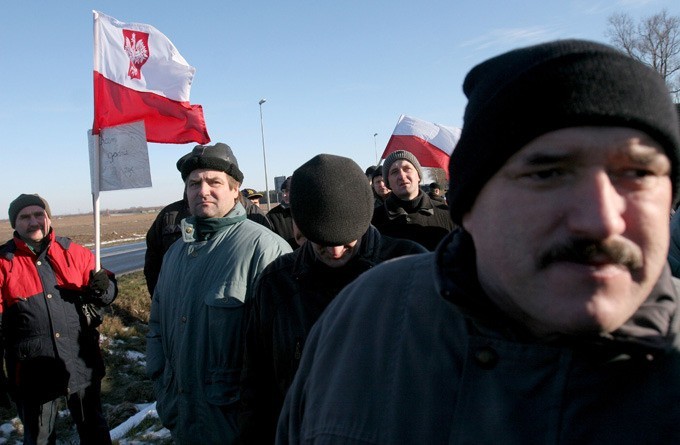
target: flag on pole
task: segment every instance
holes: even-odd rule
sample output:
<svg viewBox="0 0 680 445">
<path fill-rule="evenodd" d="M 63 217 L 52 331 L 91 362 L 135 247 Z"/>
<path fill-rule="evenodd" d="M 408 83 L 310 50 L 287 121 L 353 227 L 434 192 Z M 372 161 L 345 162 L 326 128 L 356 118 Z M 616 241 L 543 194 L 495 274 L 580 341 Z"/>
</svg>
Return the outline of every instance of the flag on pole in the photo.
<svg viewBox="0 0 680 445">
<path fill-rule="evenodd" d="M 134 23 L 125 23 L 94 10 L 94 115 L 93 134 L 98 134 L 102 128 L 143 120 L 145 125 L 147 141 L 163 143 L 206 143 L 210 142 L 201 105 L 191 105 L 189 101 L 190 89 L 195 71 L 179 53 L 170 40 L 152 25 Z"/>
<path fill-rule="evenodd" d="M 391 153 L 398 150 L 405 150 L 411 152 L 418 160 L 422 167 L 440 168 L 444 170 L 448 176 L 448 165 L 450 156 L 460 137 L 461 129 L 440 125 L 404 115 L 401 115 L 395 128 L 381 157 L 383 160 Z"/>
</svg>

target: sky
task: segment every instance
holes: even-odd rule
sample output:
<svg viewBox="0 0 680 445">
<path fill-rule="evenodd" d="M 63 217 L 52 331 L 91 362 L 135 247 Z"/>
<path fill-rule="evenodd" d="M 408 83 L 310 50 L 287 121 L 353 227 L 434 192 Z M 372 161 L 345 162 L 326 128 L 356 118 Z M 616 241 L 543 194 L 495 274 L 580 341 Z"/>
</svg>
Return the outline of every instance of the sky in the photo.
<svg viewBox="0 0 680 445">
<path fill-rule="evenodd" d="M 190 103 L 202 105 L 211 141 L 230 144 L 245 176 L 243 187 L 265 190 L 264 162 L 259 101 L 266 98 L 262 111 L 269 190 L 274 188 L 274 177 L 291 175 L 296 168 L 320 152 L 348 156 L 364 169 L 377 162 L 401 114 L 448 126 L 461 127 L 466 100 L 461 88 L 466 73 L 478 63 L 508 50 L 555 39 L 578 38 L 607 42 L 607 17 L 622 11 L 637 20 L 664 10 L 680 16 L 680 3 L 676 0 L 525 0 L 428 1 L 312 0 L 282 2 L 253 0 L 240 1 L 116 0 L 4 2 L 0 16 L 0 86 L 0 181 L 0 218 L 6 218 L 5 210 L 20 193 L 38 193 L 49 201 L 53 215 L 92 212 L 87 134 L 93 120 L 93 24 L 92 9 L 126 22 L 148 23 L 167 35 L 188 63 L 196 68 Z M 153 187 L 100 193 L 101 210 L 165 205 L 182 197 L 183 184 L 174 163 L 196 144 L 148 144 Z"/>
</svg>

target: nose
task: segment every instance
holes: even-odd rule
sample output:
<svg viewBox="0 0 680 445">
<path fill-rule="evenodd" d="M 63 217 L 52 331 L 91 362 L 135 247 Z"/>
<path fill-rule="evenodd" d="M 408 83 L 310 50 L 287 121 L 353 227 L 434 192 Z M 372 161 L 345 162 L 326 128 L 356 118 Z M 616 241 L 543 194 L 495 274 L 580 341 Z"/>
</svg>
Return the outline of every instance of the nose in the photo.
<svg viewBox="0 0 680 445">
<path fill-rule="evenodd" d="M 205 181 L 202 181 L 200 184 L 200 188 L 199 190 L 200 196 L 208 196 L 210 193 L 210 188 L 209 184 Z"/>
<path fill-rule="evenodd" d="M 345 250 L 345 246 L 330 246 L 326 247 L 326 250 L 331 257 L 335 259 L 341 258 Z"/>
<path fill-rule="evenodd" d="M 623 215 L 626 209 L 626 198 L 619 193 L 606 171 L 600 170 L 581 179 L 579 185 L 571 196 L 572 205 L 568 208 L 566 217 L 570 231 L 574 234 L 583 237 L 593 239 L 605 239 L 611 236 L 623 233 L 626 228 L 626 223 Z"/>
</svg>

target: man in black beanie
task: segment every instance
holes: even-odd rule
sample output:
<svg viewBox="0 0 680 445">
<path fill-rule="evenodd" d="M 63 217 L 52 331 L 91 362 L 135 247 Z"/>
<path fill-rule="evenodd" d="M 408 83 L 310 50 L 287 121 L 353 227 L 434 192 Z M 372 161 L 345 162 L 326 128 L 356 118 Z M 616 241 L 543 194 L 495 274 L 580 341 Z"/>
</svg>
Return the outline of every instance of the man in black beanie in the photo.
<svg viewBox="0 0 680 445">
<path fill-rule="evenodd" d="M 423 174 L 419 161 L 412 153 L 405 150 L 398 150 L 389 154 L 382 165 L 382 175 L 386 184 L 392 191 L 384 200 L 383 205 L 376 208 L 371 222 L 382 234 L 397 238 L 409 239 L 417 242 L 432 252 L 437 245 L 454 227 L 445 203 L 431 200 L 429 196 L 420 189 Z"/>
<path fill-rule="evenodd" d="M 564 40 L 518 49 L 488 60 L 472 69 L 463 82 L 468 101 L 461 138 L 451 158 L 448 197 L 452 218 L 461 227 L 445 238 L 435 252 L 381 264 L 346 287 L 317 322 L 308 339 L 298 372 L 290 389 L 278 424 L 278 443 L 534 443 L 539 444 L 628 443 L 663 444 L 680 442 L 680 311 L 678 285 L 667 264 L 670 204 L 678 195 L 680 127 L 666 84 L 656 72 L 611 47 L 588 41 Z"/>
<path fill-rule="evenodd" d="M 291 251 L 287 243 L 270 230 L 248 219 L 240 191 L 243 175 L 231 148 L 222 142 L 211 145 L 197 145 L 183 161 L 180 170 L 191 215 L 180 222 L 182 238 L 171 245 L 165 255 L 152 300 L 147 338 L 146 363 L 147 375 L 152 379 L 158 414 L 164 426 L 168 428 L 176 443 L 235 444 L 237 434 L 238 391 L 244 340 L 245 304 L 251 297 L 259 274 L 274 258 Z"/>
<path fill-rule="evenodd" d="M 56 234 L 52 225 L 50 208 L 46 200 L 36 194 L 20 194 L 9 206 L 9 222 L 15 230 L 13 238 L 0 247 L 0 311 L 2 318 L 0 325 L 0 356 L 5 360 L 0 365 L 0 400 L 5 401 L 8 392 L 16 403 L 18 415 L 24 427 L 23 444 L 57 443 L 57 431 L 55 427 L 60 399 L 65 398 L 82 444 L 111 444 L 108 425 L 101 406 L 101 383 L 105 370 L 99 345 L 99 317 L 90 317 L 97 309 L 112 303 L 118 292 L 113 274 L 103 269 L 95 271 L 95 255 L 88 249 Z"/>
<path fill-rule="evenodd" d="M 343 287 L 367 270 L 383 261 L 400 256 L 427 251 L 414 242 L 389 238 L 381 235 L 370 223 L 373 207 L 371 190 L 360 167 L 351 159 L 333 155 L 323 154 L 314 157 L 294 171 L 291 183 L 291 207 L 294 223 L 307 241 L 294 253 L 282 256 L 269 265 L 262 274 L 248 310 L 249 315 L 242 378 L 242 413 L 239 420 L 242 442 L 256 444 L 273 443 L 277 419 L 287 390 L 295 374 L 308 333 L 317 318 Z"/>
</svg>

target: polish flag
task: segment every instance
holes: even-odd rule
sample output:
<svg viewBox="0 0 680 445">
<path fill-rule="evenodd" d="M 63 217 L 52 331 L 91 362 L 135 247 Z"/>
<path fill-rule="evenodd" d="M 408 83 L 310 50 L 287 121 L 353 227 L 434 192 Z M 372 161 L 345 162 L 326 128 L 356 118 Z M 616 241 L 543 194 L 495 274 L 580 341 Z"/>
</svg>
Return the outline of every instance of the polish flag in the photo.
<svg viewBox="0 0 680 445">
<path fill-rule="evenodd" d="M 94 17 L 94 112 L 93 134 L 98 134 L 102 128 L 144 120 L 147 141 L 178 144 L 191 142 L 206 143 L 210 142 L 201 105 L 191 105 L 189 101 L 190 89 L 195 71 L 179 53 L 170 40 L 153 26 L 135 23 L 124 23 L 97 11 L 93 11 Z"/>
<path fill-rule="evenodd" d="M 384 151 L 380 159 L 384 159 L 391 153 L 398 150 L 405 150 L 411 152 L 418 160 L 422 167 L 440 168 L 444 170 L 448 176 L 448 165 L 450 156 L 460 137 L 461 129 L 439 125 L 404 115 L 401 115 Z"/>
</svg>

